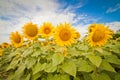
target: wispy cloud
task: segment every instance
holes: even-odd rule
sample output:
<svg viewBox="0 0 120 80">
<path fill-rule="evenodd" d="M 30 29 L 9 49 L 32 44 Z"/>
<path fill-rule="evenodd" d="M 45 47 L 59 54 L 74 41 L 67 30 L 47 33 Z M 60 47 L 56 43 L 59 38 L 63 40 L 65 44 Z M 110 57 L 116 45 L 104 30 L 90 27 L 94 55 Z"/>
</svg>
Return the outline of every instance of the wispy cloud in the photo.
<svg viewBox="0 0 120 80">
<path fill-rule="evenodd" d="M 43 22 L 47 21 L 51 22 L 55 25 L 56 25 L 61 22 L 70 22 L 72 23 L 74 17 L 76 16 L 75 13 L 68 11 L 67 15 L 65 12 L 59 12 L 59 9 L 61 5 L 55 0 L 34 0 L 36 1 L 32 0 L 31 1 L 29 0 L 0 0 L 0 12 L 1 10 L 0 17 L 0 42 L 5 41 L 9 42 L 8 36 L 9 38 L 9 35 L 5 35 L 5 34 L 9 34 L 14 31 L 18 30 L 20 32 L 23 25 L 27 22 L 32 21 L 34 23 L 39 25 L 40 26 Z"/>
<path fill-rule="evenodd" d="M 116 11 L 120 9 L 120 3 L 117 3 L 116 5 L 107 9 L 106 13 L 111 13 Z"/>
<path fill-rule="evenodd" d="M 110 27 L 110 29 L 114 30 L 115 31 L 119 30 L 120 28 L 120 22 L 116 21 L 114 22 L 110 22 L 105 24 Z"/>
<path fill-rule="evenodd" d="M 55 26 L 61 22 L 68 22 L 72 24 L 81 34 L 85 34 L 87 29 L 88 24 L 91 23 L 97 22 L 98 19 L 87 15 L 88 14 L 80 14 L 76 13 L 76 11 L 78 8 L 82 8 L 86 3 L 81 1 L 85 1 L 84 0 L 80 0 L 79 3 L 77 3 L 74 5 L 71 4 L 71 5 L 64 3 L 65 4 L 61 4 L 56 0 L 0 0 L 0 33 L 0 43 L 4 41 L 10 42 L 9 41 L 9 37 L 10 33 L 17 30 L 17 31 L 21 32 L 22 26 L 26 23 L 31 21 L 36 24 L 38 24 L 38 26 L 42 25 L 42 23 L 47 21 L 48 22 L 52 22 Z M 63 8 L 66 4 L 67 6 Z"/>
</svg>

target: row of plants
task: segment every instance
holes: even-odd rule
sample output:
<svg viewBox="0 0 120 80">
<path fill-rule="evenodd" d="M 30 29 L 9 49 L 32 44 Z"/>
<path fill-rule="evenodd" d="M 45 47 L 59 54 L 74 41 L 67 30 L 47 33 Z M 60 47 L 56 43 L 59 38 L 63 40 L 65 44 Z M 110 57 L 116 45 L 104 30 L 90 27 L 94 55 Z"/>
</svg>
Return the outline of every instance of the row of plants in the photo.
<svg viewBox="0 0 120 80">
<path fill-rule="evenodd" d="M 23 27 L 22 34 L 16 31 L 11 33 L 10 38 L 11 43 L 7 43 L 5 42 L 1 44 L 0 49 L 0 79 L 3 80 L 119 80 L 120 78 L 120 37 L 114 38 L 113 40 L 114 31 L 109 29 L 109 27 L 104 25 L 105 24 L 93 24 L 89 25 L 87 34 L 84 38 L 80 39 L 81 34 L 74 29 L 69 23 L 61 23 L 55 27 L 51 23 L 47 22 L 43 23 L 44 24 L 39 27 L 31 22 L 30 23 L 26 23 Z"/>
</svg>

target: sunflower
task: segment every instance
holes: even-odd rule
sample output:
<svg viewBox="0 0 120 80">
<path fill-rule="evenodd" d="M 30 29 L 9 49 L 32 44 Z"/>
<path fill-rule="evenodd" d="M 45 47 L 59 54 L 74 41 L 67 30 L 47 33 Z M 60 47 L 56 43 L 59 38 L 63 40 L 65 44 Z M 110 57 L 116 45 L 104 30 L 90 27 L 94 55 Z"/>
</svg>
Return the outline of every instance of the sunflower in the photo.
<svg viewBox="0 0 120 80">
<path fill-rule="evenodd" d="M 26 23 L 23 27 L 23 32 L 26 38 L 30 40 L 36 39 L 37 38 L 39 33 L 38 28 L 38 26 L 37 25 L 32 23 L 33 22 L 28 22 L 30 23 Z"/>
<path fill-rule="evenodd" d="M 11 43 L 16 47 L 16 48 L 21 46 L 23 42 L 23 38 L 22 35 L 21 35 L 16 31 L 17 32 L 12 32 L 10 36 Z"/>
<path fill-rule="evenodd" d="M 51 23 L 47 22 L 44 22 L 42 26 L 40 27 L 39 31 L 42 36 L 43 37 L 47 37 L 47 38 L 51 36 L 52 35 L 54 31 L 54 27 Z"/>
<path fill-rule="evenodd" d="M 76 32 L 76 36 L 75 39 L 79 39 L 80 37 L 80 33 L 78 32 Z"/>
<path fill-rule="evenodd" d="M 2 48 L 2 45 L 0 45 L 0 48 Z"/>
<path fill-rule="evenodd" d="M 109 38 L 112 38 L 112 34 L 111 36 L 112 33 L 109 28 L 110 27 L 106 27 L 102 24 L 96 24 L 96 25 L 93 29 L 92 27 L 92 32 L 89 32 L 88 41 L 89 41 L 91 46 L 101 46 L 105 44 Z"/>
<path fill-rule="evenodd" d="M 88 27 L 88 31 L 89 33 L 93 31 L 93 28 L 97 27 L 96 26 L 96 24 L 92 24 Z"/>
<path fill-rule="evenodd" d="M 2 44 L 2 48 L 9 48 L 10 46 L 8 43 L 4 42 Z"/>
<path fill-rule="evenodd" d="M 2 56 L 2 52 L 3 54 L 2 49 L 2 48 L 0 48 L 0 56 Z"/>
<path fill-rule="evenodd" d="M 75 42 L 76 32 L 74 28 L 72 28 L 70 24 L 64 23 L 66 24 L 59 24 L 56 29 L 55 31 L 54 38 L 56 43 L 60 46 L 68 46 Z"/>
<path fill-rule="evenodd" d="M 120 42 L 120 37 L 119 37 L 115 40 L 118 42 Z"/>
<path fill-rule="evenodd" d="M 48 41 L 44 42 L 41 42 L 42 47 L 43 46 L 46 46 L 50 44 L 50 42 Z"/>
</svg>

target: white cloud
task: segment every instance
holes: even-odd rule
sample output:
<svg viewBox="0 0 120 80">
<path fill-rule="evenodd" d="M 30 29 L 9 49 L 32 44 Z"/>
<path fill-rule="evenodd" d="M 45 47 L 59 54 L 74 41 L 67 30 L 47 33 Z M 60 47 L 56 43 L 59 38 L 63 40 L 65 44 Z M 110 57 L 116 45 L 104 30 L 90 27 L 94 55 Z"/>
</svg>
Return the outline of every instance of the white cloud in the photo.
<svg viewBox="0 0 120 80">
<path fill-rule="evenodd" d="M 120 22 L 116 22 L 118 21 L 114 22 L 106 23 L 106 25 L 110 27 L 110 29 L 114 30 L 115 31 L 116 31 L 120 29 Z"/>
<path fill-rule="evenodd" d="M 117 4 L 113 7 L 108 8 L 106 12 L 107 13 L 111 13 L 116 11 L 120 9 L 120 3 Z"/>
<path fill-rule="evenodd" d="M 47 22 L 51 22 L 55 25 L 56 25 L 61 22 L 68 22 L 72 23 L 73 19 L 76 15 L 73 13 L 69 11 L 67 13 L 63 12 L 59 12 L 60 4 L 55 0 L 34 0 L 36 1 L 32 0 L 0 0 L 0 12 L 1 10 L 0 16 L 1 20 L 0 18 L 0 43 L 4 41 L 8 41 L 8 37 L 10 36 L 5 34 L 9 34 L 14 31 L 18 30 L 20 32 L 23 25 L 27 22 L 31 21 L 36 24 L 41 25 L 42 25 L 42 23 L 46 21 Z"/>
<path fill-rule="evenodd" d="M 87 30 L 88 22 L 92 21 L 95 22 L 97 21 L 97 19 L 90 17 L 85 14 L 79 14 L 79 15 L 74 12 L 75 9 L 84 6 L 83 2 L 82 4 L 81 2 L 76 5 L 72 6 L 73 5 L 69 5 L 64 9 L 59 9 L 65 4 L 61 4 L 59 3 L 55 0 L 0 0 L 0 9 L 1 13 L 0 14 L 0 18 L 2 17 L 4 18 L 0 19 L 0 43 L 4 41 L 9 41 L 9 37 L 10 33 L 17 30 L 17 31 L 21 32 L 22 26 L 26 23 L 32 21 L 34 23 L 40 25 L 38 26 L 42 25 L 43 22 L 52 22 L 54 26 L 55 25 L 59 24 L 61 22 L 69 22 L 80 32 L 82 36 L 86 34 Z M 87 23 L 85 26 L 84 23 Z M 75 24 L 76 26 L 73 25 Z"/>
<path fill-rule="evenodd" d="M 88 28 L 89 24 L 83 25 L 84 24 L 80 24 L 75 27 L 75 28 L 81 35 L 80 39 L 81 39 L 86 35 L 87 35 Z"/>
</svg>

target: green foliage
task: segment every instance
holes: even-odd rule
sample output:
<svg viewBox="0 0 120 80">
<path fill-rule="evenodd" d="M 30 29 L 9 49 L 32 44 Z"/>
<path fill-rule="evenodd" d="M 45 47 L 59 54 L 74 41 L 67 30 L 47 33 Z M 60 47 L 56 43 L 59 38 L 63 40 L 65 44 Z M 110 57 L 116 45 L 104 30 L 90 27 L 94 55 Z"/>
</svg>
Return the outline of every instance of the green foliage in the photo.
<svg viewBox="0 0 120 80">
<path fill-rule="evenodd" d="M 62 63 L 64 59 L 64 56 L 59 54 L 54 54 L 52 57 L 52 64 L 55 66 Z"/>
<path fill-rule="evenodd" d="M 61 67 L 63 71 L 75 77 L 76 75 L 76 66 L 74 62 L 70 61 L 66 62 L 61 66 L 63 67 Z"/>
<path fill-rule="evenodd" d="M 115 72 L 115 69 L 111 66 L 112 65 L 107 62 L 108 61 L 103 60 L 100 66 L 100 68 L 108 71 Z"/>
<path fill-rule="evenodd" d="M 92 73 L 91 77 L 92 77 L 93 80 L 111 80 L 109 76 L 107 74 L 103 73 L 98 74 L 96 73 Z"/>
<path fill-rule="evenodd" d="M 88 58 L 92 63 L 98 67 L 99 67 L 102 61 L 101 57 L 100 56 L 90 55 L 89 54 Z"/>
<path fill-rule="evenodd" d="M 77 62 L 78 64 L 78 71 L 85 72 L 90 72 L 94 69 L 93 68 L 87 61 L 82 59 L 81 57 L 80 60 L 79 58 Z"/>
<path fill-rule="evenodd" d="M 72 45 L 68 47 L 65 48 L 67 49 L 66 52 L 68 53 L 65 57 L 64 49 L 63 51 L 59 51 L 59 49 L 60 47 L 54 44 L 49 44 L 45 46 L 43 46 L 42 47 L 41 42 L 34 42 L 29 45 L 29 47 L 24 46 L 17 48 L 15 48 L 11 47 L 6 49 L 5 47 L 3 50 L 3 54 L 0 58 L 0 79 L 3 80 L 119 80 L 120 78 L 120 42 L 118 42 L 115 40 L 110 40 L 107 44 L 102 47 L 90 47 L 86 41 L 82 41 L 84 42 L 79 41 Z"/>
</svg>

